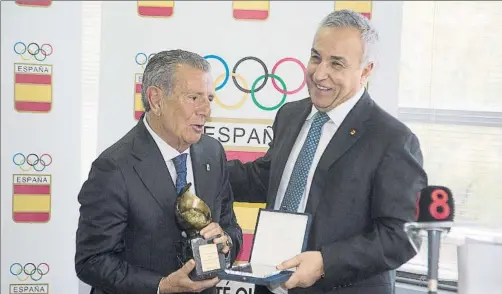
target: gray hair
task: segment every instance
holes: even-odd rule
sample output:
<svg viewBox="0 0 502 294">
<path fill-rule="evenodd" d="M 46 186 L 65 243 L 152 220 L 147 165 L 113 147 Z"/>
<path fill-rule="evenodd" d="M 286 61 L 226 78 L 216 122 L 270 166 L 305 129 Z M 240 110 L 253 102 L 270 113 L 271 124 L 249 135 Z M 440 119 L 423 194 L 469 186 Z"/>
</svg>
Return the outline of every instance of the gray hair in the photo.
<svg viewBox="0 0 502 294">
<path fill-rule="evenodd" d="M 170 94 L 172 89 L 176 71 L 176 66 L 180 64 L 188 65 L 205 72 L 210 72 L 210 65 L 208 61 L 201 56 L 195 53 L 178 49 L 176 50 L 161 51 L 152 56 L 148 62 L 143 74 L 142 83 L 142 102 L 146 113 L 150 110 L 150 106 L 147 95 L 147 89 L 152 86 L 160 87 L 166 94 Z"/>
<path fill-rule="evenodd" d="M 326 27 L 346 28 L 348 27 L 357 29 L 361 35 L 361 40 L 363 44 L 363 57 L 361 63 L 361 67 L 365 67 L 368 63 L 376 61 L 376 51 L 379 38 L 378 33 L 371 22 L 366 17 L 359 13 L 348 9 L 335 11 L 326 16 L 321 22 L 319 29 Z"/>
</svg>

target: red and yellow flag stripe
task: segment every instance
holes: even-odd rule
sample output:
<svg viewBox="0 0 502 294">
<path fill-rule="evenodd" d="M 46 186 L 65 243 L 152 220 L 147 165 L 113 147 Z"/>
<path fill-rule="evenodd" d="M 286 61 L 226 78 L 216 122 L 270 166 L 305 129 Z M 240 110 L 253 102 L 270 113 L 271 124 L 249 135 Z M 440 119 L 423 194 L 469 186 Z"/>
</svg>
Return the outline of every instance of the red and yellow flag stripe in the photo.
<svg viewBox="0 0 502 294">
<path fill-rule="evenodd" d="M 135 73 L 135 85 L 134 90 L 135 88 L 134 97 L 134 118 L 138 121 L 144 112 L 144 109 L 141 97 L 142 87 L 142 78 L 143 74 L 141 74 L 137 73 L 136 75 Z"/>
<path fill-rule="evenodd" d="M 246 162 L 253 161 L 258 158 L 263 156 L 266 154 L 267 148 L 257 147 L 246 147 L 228 146 L 224 146 L 225 151 L 227 159 L 228 160 L 232 160 L 237 159 L 244 163 Z"/>
<path fill-rule="evenodd" d="M 253 241 L 258 213 L 260 208 L 265 208 L 266 204 L 264 203 L 256 203 L 234 202 L 234 209 L 236 216 L 238 224 L 240 225 L 243 232 L 243 244 L 241 249 L 236 259 L 236 264 L 241 263 L 248 262 L 250 257 Z"/>
<path fill-rule="evenodd" d="M 16 4 L 21 5 L 19 6 L 24 6 L 41 7 L 49 7 L 52 3 L 52 1 L 50 0 L 16 0 Z"/>
<path fill-rule="evenodd" d="M 348 9 L 353 10 L 360 13 L 369 19 L 371 19 L 372 9 L 372 1 L 335 1 L 335 11 L 341 10 L 344 9 Z"/>
<path fill-rule="evenodd" d="M 138 15 L 146 17 L 169 17 L 173 15 L 174 7 L 174 1 L 137 1 L 138 9 Z"/>
<path fill-rule="evenodd" d="M 269 15 L 270 5 L 269 1 L 233 1 L 232 7 L 233 11 L 233 15 L 235 19 L 244 20 L 266 20 Z"/>
<path fill-rule="evenodd" d="M 13 221 L 19 223 L 41 223 L 48 222 L 50 218 L 51 204 L 51 175 L 29 175 L 23 174 L 21 175 L 13 175 Z"/>
</svg>

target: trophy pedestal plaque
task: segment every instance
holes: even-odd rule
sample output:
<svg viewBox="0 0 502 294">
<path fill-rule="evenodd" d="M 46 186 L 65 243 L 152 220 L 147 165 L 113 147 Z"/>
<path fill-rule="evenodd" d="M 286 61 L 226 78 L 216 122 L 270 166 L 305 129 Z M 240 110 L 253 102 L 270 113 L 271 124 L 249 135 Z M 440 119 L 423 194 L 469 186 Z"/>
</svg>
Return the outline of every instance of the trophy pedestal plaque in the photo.
<svg viewBox="0 0 502 294">
<path fill-rule="evenodd" d="M 189 191 L 191 184 L 190 182 L 180 193 L 177 199 L 175 212 L 176 216 L 176 220 L 183 233 L 180 241 L 176 244 L 179 264 L 182 266 L 192 258 L 195 262 L 195 269 L 188 275 L 192 280 L 197 281 L 215 278 L 221 270 L 226 268 L 226 261 L 225 256 L 222 252 L 223 244 L 216 245 L 212 242 L 214 238 L 206 240 L 198 232 L 212 222 L 210 208 L 205 203 L 205 202 Z"/>
<path fill-rule="evenodd" d="M 179 261 L 181 266 L 182 265 L 191 259 L 194 259 L 196 265 L 194 270 L 188 275 L 192 280 L 197 281 L 215 278 L 220 270 L 225 268 L 226 261 L 223 253 L 221 253 L 222 246 L 218 246 L 212 243 L 212 240 L 205 240 L 204 238 L 195 236 L 191 238 L 187 237 L 182 237 L 182 240 L 178 243 L 180 256 Z"/>
</svg>

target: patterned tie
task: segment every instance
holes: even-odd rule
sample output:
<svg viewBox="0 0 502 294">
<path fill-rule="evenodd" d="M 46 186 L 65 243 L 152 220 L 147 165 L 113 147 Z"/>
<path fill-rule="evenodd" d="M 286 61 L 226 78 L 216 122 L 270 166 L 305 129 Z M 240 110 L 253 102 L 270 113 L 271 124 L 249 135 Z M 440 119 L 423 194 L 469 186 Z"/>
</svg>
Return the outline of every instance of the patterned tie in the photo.
<svg viewBox="0 0 502 294">
<path fill-rule="evenodd" d="M 303 197 L 306 185 L 308 174 L 318 145 L 322 130 L 322 126 L 329 120 L 329 116 L 323 112 L 317 112 L 315 115 L 305 141 L 301 149 L 293 169 L 280 209 L 288 211 L 296 212 Z"/>
<path fill-rule="evenodd" d="M 187 182 L 187 169 L 186 165 L 187 153 L 183 153 L 173 158 L 173 160 L 177 174 L 176 183 L 176 190 L 178 194 L 179 194 L 182 189 L 186 186 Z"/>
</svg>

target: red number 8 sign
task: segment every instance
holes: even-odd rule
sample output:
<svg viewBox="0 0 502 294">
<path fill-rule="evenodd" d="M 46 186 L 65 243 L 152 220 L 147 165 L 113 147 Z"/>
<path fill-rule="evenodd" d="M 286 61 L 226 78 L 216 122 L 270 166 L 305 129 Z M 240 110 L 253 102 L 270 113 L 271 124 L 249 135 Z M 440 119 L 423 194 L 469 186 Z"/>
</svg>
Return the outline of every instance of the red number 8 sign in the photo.
<svg viewBox="0 0 502 294">
<path fill-rule="evenodd" d="M 436 189 L 432 192 L 431 197 L 432 201 L 429 206 L 429 212 L 431 216 L 435 219 L 439 220 L 443 220 L 449 217 L 450 215 L 451 210 L 447 200 L 449 200 L 448 195 L 444 190 L 440 189 Z"/>
</svg>

